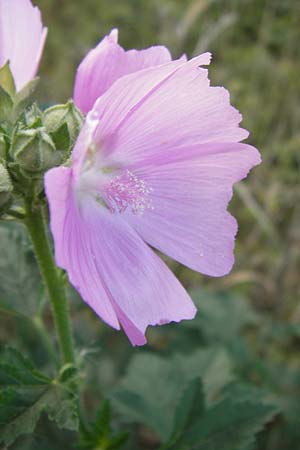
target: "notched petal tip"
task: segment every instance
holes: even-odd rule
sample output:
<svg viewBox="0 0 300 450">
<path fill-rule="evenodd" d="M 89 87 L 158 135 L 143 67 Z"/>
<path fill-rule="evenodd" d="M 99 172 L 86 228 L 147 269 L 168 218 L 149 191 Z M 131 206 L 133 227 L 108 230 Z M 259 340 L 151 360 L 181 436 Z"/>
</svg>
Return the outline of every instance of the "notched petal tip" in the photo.
<svg viewBox="0 0 300 450">
<path fill-rule="evenodd" d="M 198 57 L 201 58 L 200 66 L 201 65 L 210 65 L 212 58 L 212 53 L 208 52 L 206 52 L 204 53 Z"/>
<path fill-rule="evenodd" d="M 113 42 L 118 43 L 118 36 L 119 32 L 117 28 L 113 28 L 110 32 L 108 36 Z"/>
<path fill-rule="evenodd" d="M 147 340 L 145 334 L 146 330 L 142 331 L 136 326 L 134 324 L 124 313 L 120 307 L 114 302 L 113 301 L 114 308 L 117 314 L 118 319 L 120 323 L 132 346 L 142 346 L 146 344 Z"/>
<path fill-rule="evenodd" d="M 182 315 L 177 317 L 168 318 L 167 315 L 159 319 L 152 321 L 150 320 L 147 325 L 140 328 L 136 325 L 129 319 L 114 301 L 114 308 L 116 311 L 117 315 L 122 327 L 130 342 L 132 346 L 144 346 L 147 342 L 146 334 L 147 334 L 148 327 L 152 327 L 165 325 L 173 323 L 178 323 L 182 321 L 194 319 L 198 311 L 192 301 L 190 301 L 188 307 Z"/>
<path fill-rule="evenodd" d="M 212 55 L 210 52 L 206 52 L 204 53 L 199 55 L 193 58 L 188 61 L 187 62 L 188 65 L 197 66 L 205 66 L 210 65 L 211 59 L 212 59 Z"/>
<path fill-rule="evenodd" d="M 262 156 L 258 149 L 252 146 L 248 145 L 249 151 L 251 152 L 252 158 L 252 167 L 254 167 L 261 164 L 262 162 Z"/>
<path fill-rule="evenodd" d="M 187 317 L 179 318 L 178 320 L 172 319 L 163 318 L 156 322 L 157 323 L 152 323 L 147 326 L 144 331 L 139 330 L 128 318 L 124 318 L 124 316 L 121 318 L 119 314 L 118 317 L 123 329 L 129 340 L 132 346 L 142 346 L 148 343 L 146 335 L 148 327 L 152 327 L 166 325 L 174 323 L 178 323 L 187 320 L 193 320 L 198 312 L 194 306 L 194 311 Z"/>
</svg>

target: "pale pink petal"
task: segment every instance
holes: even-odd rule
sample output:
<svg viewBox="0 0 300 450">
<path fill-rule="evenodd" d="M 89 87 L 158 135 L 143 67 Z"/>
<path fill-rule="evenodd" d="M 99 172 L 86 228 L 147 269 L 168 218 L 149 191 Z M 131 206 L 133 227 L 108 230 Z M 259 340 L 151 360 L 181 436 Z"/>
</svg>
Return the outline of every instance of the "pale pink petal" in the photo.
<svg viewBox="0 0 300 450">
<path fill-rule="evenodd" d="M 47 33 L 47 29 L 43 27 L 41 16 L 39 9 L 31 4 L 30 0 L 0 0 L 0 67 L 9 61 L 11 70 L 14 77 L 17 90 L 18 91 L 31 80 L 35 77 L 44 46 Z"/>
<path fill-rule="evenodd" d="M 227 205 L 232 196 L 232 187 L 234 183 L 244 178 L 253 166 L 260 163 L 260 156 L 257 150 L 249 145 L 237 143 L 228 144 L 211 144 L 202 145 L 179 149 L 166 155 L 162 154 L 155 160 L 144 161 L 142 167 L 136 168 L 135 174 L 152 188 L 151 196 L 153 209 L 149 209 L 140 217 L 127 211 L 126 219 L 148 243 L 174 259 L 191 268 L 204 274 L 215 276 L 221 276 L 226 274 L 231 270 L 234 260 L 234 242 L 237 226 L 235 219 L 227 211 Z"/>
<path fill-rule="evenodd" d="M 194 305 L 185 290 L 159 257 L 146 245 L 131 227 L 127 225 L 120 215 L 112 213 L 98 204 L 94 199 L 90 198 L 90 204 L 87 198 L 82 206 L 81 224 L 86 231 L 85 236 L 90 240 L 96 267 L 100 278 L 109 294 L 119 320 L 132 343 L 138 345 L 144 343 L 144 334 L 148 325 L 156 325 L 193 318 L 196 312 Z"/>
<path fill-rule="evenodd" d="M 71 190 L 71 185 L 72 169 L 64 167 L 61 167 L 52 169 L 45 174 L 45 187 L 50 209 L 50 214 L 51 220 L 50 224 L 55 243 L 55 256 L 57 265 L 67 270 L 70 281 L 78 291 L 82 297 L 104 321 L 114 328 L 119 329 L 119 323 L 116 314 L 98 274 L 94 258 L 94 245 L 88 234 L 88 230 L 83 225 L 74 202 L 73 193 Z"/>
<path fill-rule="evenodd" d="M 120 80 L 115 82 L 111 88 L 97 100 L 93 108 L 88 114 L 83 128 L 72 153 L 73 168 L 77 176 L 80 172 L 82 163 L 90 146 L 95 146 L 101 157 L 105 158 L 105 153 L 112 153 L 115 144 L 114 140 L 119 138 L 116 131 L 122 122 L 128 116 L 128 112 L 134 111 L 137 106 L 146 99 L 156 89 L 184 64 L 184 60 L 180 59 L 163 65 L 158 68 L 152 68 L 129 75 L 125 76 Z M 205 53 L 196 59 L 195 64 L 205 64 L 209 63 L 210 55 Z M 120 81 L 123 94 L 122 96 L 115 87 L 120 85 Z M 117 101 L 113 101 L 116 97 Z"/>
<path fill-rule="evenodd" d="M 87 113 L 92 108 L 95 101 L 112 83 L 116 76 L 116 67 L 118 63 L 123 57 L 124 50 L 117 44 L 117 32 L 114 30 L 100 42 L 97 47 L 90 50 L 78 67 L 75 80 L 74 89 L 74 101 L 76 105 L 83 113 Z"/>
<path fill-rule="evenodd" d="M 170 62 L 172 59 L 171 55 L 169 51 L 166 47 L 162 46 L 153 46 L 146 49 L 141 50 L 137 50 L 133 49 L 125 52 L 126 62 L 126 67 L 125 72 L 123 72 L 122 76 L 128 74 L 133 73 L 137 71 L 156 66 L 164 64 Z"/>
<path fill-rule="evenodd" d="M 118 215 L 113 214 L 103 207 L 91 196 L 86 196 L 82 201 L 75 204 L 70 191 L 70 169 L 58 168 L 48 172 L 46 176 L 46 189 L 51 211 L 51 228 L 55 241 L 57 264 L 67 270 L 71 282 L 78 290 L 85 301 L 108 323 L 116 327 L 118 319 L 133 345 L 143 345 L 146 341 L 144 336 L 147 325 L 156 325 L 193 318 L 196 310 L 189 296 L 172 273 L 165 265 L 141 239 L 131 227 Z"/>
<path fill-rule="evenodd" d="M 116 81 L 113 85 L 95 104 L 94 113 L 98 113 L 99 120 L 94 139 L 100 151 L 112 162 L 123 165 L 133 164 L 144 160 L 152 156 L 161 155 L 165 152 L 178 148 L 196 144 L 210 143 L 238 142 L 248 136 L 248 132 L 239 127 L 241 116 L 237 110 L 231 106 L 228 92 L 223 88 L 210 86 L 206 70 L 199 68 L 199 64 L 208 63 L 205 54 L 186 63 L 182 61 L 174 62 L 126 76 Z"/>
<path fill-rule="evenodd" d="M 117 42 L 118 36 L 117 30 L 112 30 L 110 34 L 103 39 L 94 49 L 90 50 L 79 66 L 76 75 L 74 90 L 74 100 L 76 104 L 82 112 L 87 113 L 93 106 L 97 98 L 103 94 L 117 79 L 127 74 L 168 62 L 172 59 L 169 52 L 164 46 L 154 46 L 144 50 L 131 50 L 126 52 Z"/>
</svg>

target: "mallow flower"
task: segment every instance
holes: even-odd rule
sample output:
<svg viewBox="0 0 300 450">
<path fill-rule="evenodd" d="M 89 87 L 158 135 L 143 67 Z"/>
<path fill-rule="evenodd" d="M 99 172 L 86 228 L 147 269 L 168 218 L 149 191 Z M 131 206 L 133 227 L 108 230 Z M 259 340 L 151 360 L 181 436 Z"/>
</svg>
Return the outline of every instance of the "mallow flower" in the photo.
<svg viewBox="0 0 300 450">
<path fill-rule="evenodd" d="M 55 244 L 55 254 L 57 265 L 66 270 L 71 282 L 94 311 L 108 324 L 116 329 L 122 327 L 133 345 L 143 345 L 146 341 L 145 332 L 148 325 L 159 325 L 193 318 L 197 310 L 183 287 L 153 249 L 158 250 L 194 270 L 210 276 L 223 276 L 231 270 L 234 260 L 234 242 L 237 229 L 236 221 L 227 210 L 234 183 L 244 178 L 252 167 L 260 163 L 260 154 L 254 147 L 240 142 L 248 136 L 248 132 L 240 127 L 241 115 L 230 105 L 229 94 L 224 88 L 210 86 L 207 70 L 201 67 L 210 64 L 210 54 L 206 53 L 187 61 L 185 57 L 172 61 L 168 50 L 161 46 L 140 51 L 132 50 L 126 53 L 117 43 L 117 34 L 114 30 L 84 60 L 78 70 L 75 87 L 75 102 L 87 116 L 74 148 L 70 167 L 58 167 L 46 172 L 45 186 L 50 208 L 51 228 Z"/>
<path fill-rule="evenodd" d="M 43 27 L 41 16 L 39 9 L 31 4 L 30 0 L 0 0 L 0 69 L 8 62 L 12 73 L 17 91 L 19 91 L 29 82 L 35 77 L 44 46 L 47 33 L 47 28 Z"/>
</svg>

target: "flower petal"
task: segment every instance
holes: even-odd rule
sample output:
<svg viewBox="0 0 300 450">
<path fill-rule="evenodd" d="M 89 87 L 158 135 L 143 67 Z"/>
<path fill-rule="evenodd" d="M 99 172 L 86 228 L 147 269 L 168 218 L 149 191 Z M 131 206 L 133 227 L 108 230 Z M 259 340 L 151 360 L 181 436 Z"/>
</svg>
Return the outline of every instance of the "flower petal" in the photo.
<svg viewBox="0 0 300 450">
<path fill-rule="evenodd" d="M 196 310 L 189 296 L 172 273 L 161 260 L 141 239 L 131 227 L 127 225 L 120 215 L 111 213 L 104 208 L 98 206 L 94 200 L 89 205 L 85 204 L 83 222 L 94 248 L 95 262 L 100 277 L 111 297 L 118 318 L 132 343 L 139 345 L 138 335 L 143 340 L 143 336 L 148 325 L 158 325 L 195 317 Z"/>
<path fill-rule="evenodd" d="M 95 133 L 95 140 L 100 150 L 120 165 L 128 165 L 140 162 L 154 155 L 161 154 L 167 151 L 193 144 L 201 144 L 209 142 L 238 142 L 248 136 L 248 132 L 238 127 L 242 117 L 237 110 L 231 106 L 228 92 L 223 88 L 210 86 L 206 70 L 199 68 L 199 64 L 208 63 L 204 54 L 187 62 L 179 61 L 153 68 L 124 77 L 119 80 L 96 102 L 94 111 L 98 113 L 100 121 Z"/>
<path fill-rule="evenodd" d="M 71 282 L 85 300 L 104 321 L 114 328 L 119 329 L 119 323 L 112 305 L 99 277 L 93 258 L 91 243 L 86 230 L 78 219 L 78 213 L 74 204 L 74 200 L 71 194 L 71 185 L 72 169 L 64 167 L 61 167 L 52 169 L 45 174 L 45 187 L 50 209 L 50 214 L 51 220 L 50 225 L 55 244 L 55 257 L 57 265 L 67 270 Z"/>
<path fill-rule="evenodd" d="M 74 100 L 76 104 L 82 112 L 87 113 L 93 106 L 97 98 L 103 94 L 117 79 L 127 74 L 168 62 L 172 59 L 169 52 L 164 46 L 154 46 L 144 50 L 131 50 L 126 52 L 117 42 L 118 38 L 118 31 L 114 28 L 94 49 L 90 50 L 79 66 L 77 72 L 74 89 Z"/>
<path fill-rule="evenodd" d="M 117 317 L 133 345 L 143 345 L 146 341 L 144 335 L 147 326 L 194 318 L 196 311 L 191 299 L 173 274 L 153 251 L 148 247 L 131 227 L 117 214 L 113 214 L 98 204 L 94 198 L 86 196 L 80 205 L 75 205 L 72 195 L 66 186 L 66 180 L 70 175 L 69 169 L 60 168 L 49 171 L 46 176 L 46 187 L 51 213 L 51 227 L 55 242 L 57 264 L 67 270 L 70 280 L 79 291 L 86 302 L 108 323 L 116 325 L 115 321 Z M 109 302 L 114 312 L 114 318 L 109 310 Z M 67 194 L 68 200 L 63 196 Z"/>
<path fill-rule="evenodd" d="M 11 70 L 16 84 L 17 91 L 21 90 L 27 83 L 35 77 L 43 49 L 47 33 L 47 28 L 43 28 L 43 26 L 39 9 L 31 4 L 30 0 L 0 0 L 0 67 L 9 61 Z"/>
<path fill-rule="evenodd" d="M 110 89 L 97 100 L 92 110 L 87 114 L 85 122 L 72 153 L 72 165 L 77 175 L 79 176 L 82 164 L 89 148 L 96 145 L 97 149 L 101 154 L 101 158 L 105 159 L 105 153 L 111 153 L 115 144 L 114 140 L 119 137 L 116 132 L 117 127 L 126 119 L 129 111 L 133 111 L 143 100 L 169 78 L 181 66 L 186 63 L 184 59 L 180 59 L 163 65 L 158 68 L 152 68 L 122 77 L 121 87 L 123 90 L 123 96 L 118 91 L 119 81 L 116 81 Z M 209 62 L 210 54 L 204 54 L 197 58 L 196 64 L 204 64 Z M 124 95 L 124 92 L 131 89 L 130 96 Z M 113 161 L 107 161 L 108 165 Z M 119 100 L 114 101 L 115 97 Z"/>
<path fill-rule="evenodd" d="M 137 216 L 131 213 L 126 212 L 126 219 L 137 231 L 144 240 L 167 255 L 189 267 L 202 273 L 213 276 L 223 276 L 231 270 L 234 260 L 234 242 L 237 226 L 235 219 L 227 211 L 227 206 L 232 194 L 232 187 L 234 183 L 244 178 L 253 166 L 260 163 L 260 154 L 255 148 L 245 144 L 236 143 L 228 144 L 217 144 L 211 143 L 182 149 L 160 157 L 155 162 L 152 158 L 148 164 L 144 162 L 142 167 L 136 169 L 135 174 L 146 182 L 153 190 L 151 195 L 153 210 L 146 210 L 143 216 Z"/>
</svg>

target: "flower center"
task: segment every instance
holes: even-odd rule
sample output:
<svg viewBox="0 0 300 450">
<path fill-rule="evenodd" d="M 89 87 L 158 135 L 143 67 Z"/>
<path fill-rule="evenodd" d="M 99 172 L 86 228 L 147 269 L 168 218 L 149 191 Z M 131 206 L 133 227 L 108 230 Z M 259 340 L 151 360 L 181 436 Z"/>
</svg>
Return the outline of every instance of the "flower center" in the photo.
<svg viewBox="0 0 300 450">
<path fill-rule="evenodd" d="M 89 148 L 82 168 L 77 186 L 77 191 L 79 202 L 84 201 L 85 194 L 92 195 L 101 206 L 107 208 L 113 213 L 123 213 L 128 210 L 137 215 L 142 215 L 146 209 L 153 209 L 151 195 L 153 189 L 143 180 L 129 170 L 121 167 L 114 163 L 110 165 L 106 163 L 100 158 L 101 155 L 92 144 Z"/>
<path fill-rule="evenodd" d="M 104 201 L 112 212 L 117 212 L 122 213 L 129 208 L 135 215 L 142 215 L 146 209 L 153 209 L 152 202 L 150 195 L 152 191 L 152 188 L 148 186 L 144 181 L 140 179 L 129 170 L 126 170 L 119 175 L 112 177 L 109 182 L 105 186 L 103 196 Z"/>
</svg>

